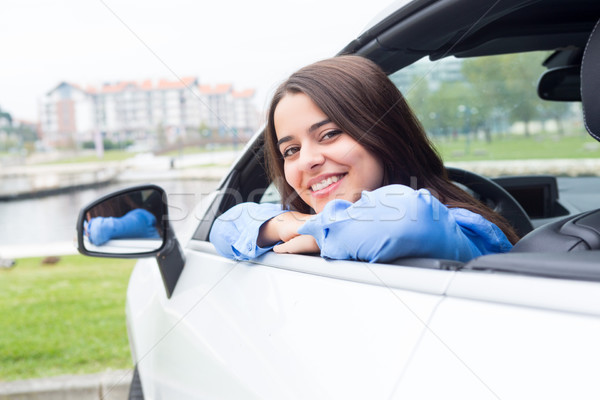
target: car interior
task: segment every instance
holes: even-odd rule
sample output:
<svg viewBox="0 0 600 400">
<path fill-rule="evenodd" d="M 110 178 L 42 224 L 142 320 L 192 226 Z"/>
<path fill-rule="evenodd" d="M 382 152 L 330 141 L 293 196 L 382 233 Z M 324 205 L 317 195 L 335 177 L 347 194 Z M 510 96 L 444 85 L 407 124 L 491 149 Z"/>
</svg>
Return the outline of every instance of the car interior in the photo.
<svg viewBox="0 0 600 400">
<path fill-rule="evenodd" d="M 564 218 L 536 229 L 521 239 L 513 248 L 512 252 L 553 251 L 565 251 L 596 250 L 600 249 L 600 209 Z M 600 85 L 600 71 L 598 67 L 600 63 L 600 32 L 597 28 L 600 21 L 595 27 L 590 36 L 581 58 L 580 65 L 571 65 L 555 67 L 560 69 L 567 68 L 571 70 L 580 70 L 580 83 L 584 120 L 584 125 L 591 136 L 600 141 L 600 101 L 597 95 Z M 572 86 L 571 82 L 567 83 Z"/>
<path fill-rule="evenodd" d="M 540 99 L 582 101 L 585 127 L 591 136 L 600 141 L 600 100 L 597 95 L 600 90 L 600 33 L 598 27 L 599 4 L 587 1 L 548 1 L 545 15 L 534 2 L 520 1 L 500 2 L 494 12 L 472 23 L 490 5 L 486 1 L 465 15 L 453 15 L 457 18 L 445 18 L 445 23 L 455 25 L 446 36 L 423 31 L 423 26 L 435 26 L 437 18 L 446 14 L 438 12 L 423 16 L 419 23 L 410 27 L 411 19 L 401 14 L 413 11 L 409 5 L 367 31 L 343 49 L 339 54 L 358 54 L 374 60 L 390 74 L 425 56 L 434 59 L 448 56 L 467 57 L 535 50 L 554 50 L 543 65 L 548 69 L 539 80 L 538 93 Z M 600 280 L 600 271 L 597 267 L 600 247 L 600 209 L 573 214 L 559 203 L 557 185 L 555 176 L 526 176 L 489 179 L 471 172 L 449 167 L 448 172 L 451 179 L 474 193 L 512 223 L 522 238 L 509 253 L 480 257 L 466 264 L 445 260 L 409 259 L 399 260 L 393 264 L 431 268 L 521 273 L 540 276 Z M 209 214 L 217 216 L 240 201 L 240 193 L 243 201 L 278 201 L 278 196 L 269 185 L 263 166 L 262 137 L 257 137 L 248 147 L 230 174 L 222 181 L 221 188 L 236 188 L 236 196 L 228 194 L 227 190 L 222 191 L 220 199 L 212 204 Z M 194 239 L 207 240 L 212 221 L 202 221 L 194 235 Z M 422 19 L 431 18 L 431 25 L 423 24 Z M 527 29 L 515 29 L 515 26 L 527 26 Z M 545 224 L 533 224 L 532 218 Z"/>
</svg>

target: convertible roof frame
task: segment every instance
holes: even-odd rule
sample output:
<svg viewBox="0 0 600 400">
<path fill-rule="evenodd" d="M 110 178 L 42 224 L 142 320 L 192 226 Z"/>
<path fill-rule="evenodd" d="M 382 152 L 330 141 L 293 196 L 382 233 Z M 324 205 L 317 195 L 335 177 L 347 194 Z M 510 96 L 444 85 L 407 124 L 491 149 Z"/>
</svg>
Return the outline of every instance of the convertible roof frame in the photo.
<svg viewBox="0 0 600 400">
<path fill-rule="evenodd" d="M 600 2 L 585 0 L 482 0 L 475 1 L 463 0 L 415 0 L 386 17 L 348 44 L 339 54 L 355 54 L 364 56 L 378 63 L 387 73 L 391 73 L 427 56 L 433 60 L 453 55 L 457 57 L 467 57 L 542 50 L 553 50 L 568 47 L 584 47 L 591 30 L 600 16 Z M 564 32 L 573 32 L 567 36 Z"/>
</svg>

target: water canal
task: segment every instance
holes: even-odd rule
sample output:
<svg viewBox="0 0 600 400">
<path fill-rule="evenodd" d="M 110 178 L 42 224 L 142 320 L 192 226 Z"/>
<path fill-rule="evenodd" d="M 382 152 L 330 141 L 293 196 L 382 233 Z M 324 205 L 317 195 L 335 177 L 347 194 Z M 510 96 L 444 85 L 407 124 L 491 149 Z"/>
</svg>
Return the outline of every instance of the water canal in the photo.
<svg viewBox="0 0 600 400">
<path fill-rule="evenodd" d="M 23 245 L 38 245 L 59 242 L 72 241 L 75 234 L 75 226 L 79 211 L 85 205 L 101 196 L 122 188 L 148 182 L 128 182 L 103 186 L 99 188 L 81 190 L 38 198 L 8 201 L 0 201 L 0 246 Z M 176 232 L 190 218 L 194 218 L 193 207 L 205 196 L 215 189 L 218 182 L 214 180 L 161 180 L 154 183 L 164 188 L 168 195 L 170 219 Z"/>
</svg>

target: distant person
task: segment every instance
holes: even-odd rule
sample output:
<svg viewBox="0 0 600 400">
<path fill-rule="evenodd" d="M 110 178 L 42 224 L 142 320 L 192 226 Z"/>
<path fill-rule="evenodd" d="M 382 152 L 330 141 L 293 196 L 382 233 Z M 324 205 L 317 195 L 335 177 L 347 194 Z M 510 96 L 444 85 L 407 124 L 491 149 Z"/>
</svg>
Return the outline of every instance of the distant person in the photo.
<svg viewBox="0 0 600 400">
<path fill-rule="evenodd" d="M 341 56 L 315 63 L 297 71 L 276 90 L 268 112 L 265 134 L 265 158 L 271 180 L 276 184 L 283 204 L 241 203 L 227 211 L 215 221 L 210 233 L 210 240 L 222 256 L 240 260 L 255 258 L 272 249 L 278 253 L 317 253 L 326 258 L 385 262 L 400 257 L 426 257 L 467 261 L 480 255 L 507 252 L 518 239 L 512 227 L 499 215 L 459 188 L 449 180 L 442 161 L 400 92 L 380 68 L 369 60 L 355 56 Z"/>
</svg>

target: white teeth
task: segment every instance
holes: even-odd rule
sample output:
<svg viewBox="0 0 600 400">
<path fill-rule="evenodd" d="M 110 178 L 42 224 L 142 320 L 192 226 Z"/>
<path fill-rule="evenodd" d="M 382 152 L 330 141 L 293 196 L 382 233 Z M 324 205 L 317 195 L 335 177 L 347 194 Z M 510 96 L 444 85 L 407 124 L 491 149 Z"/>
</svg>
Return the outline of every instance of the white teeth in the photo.
<svg viewBox="0 0 600 400">
<path fill-rule="evenodd" d="M 312 185 L 311 188 L 314 191 L 319 191 L 340 180 L 343 175 L 338 175 L 340 176 L 333 176 L 326 179 L 318 183 Z"/>
</svg>

